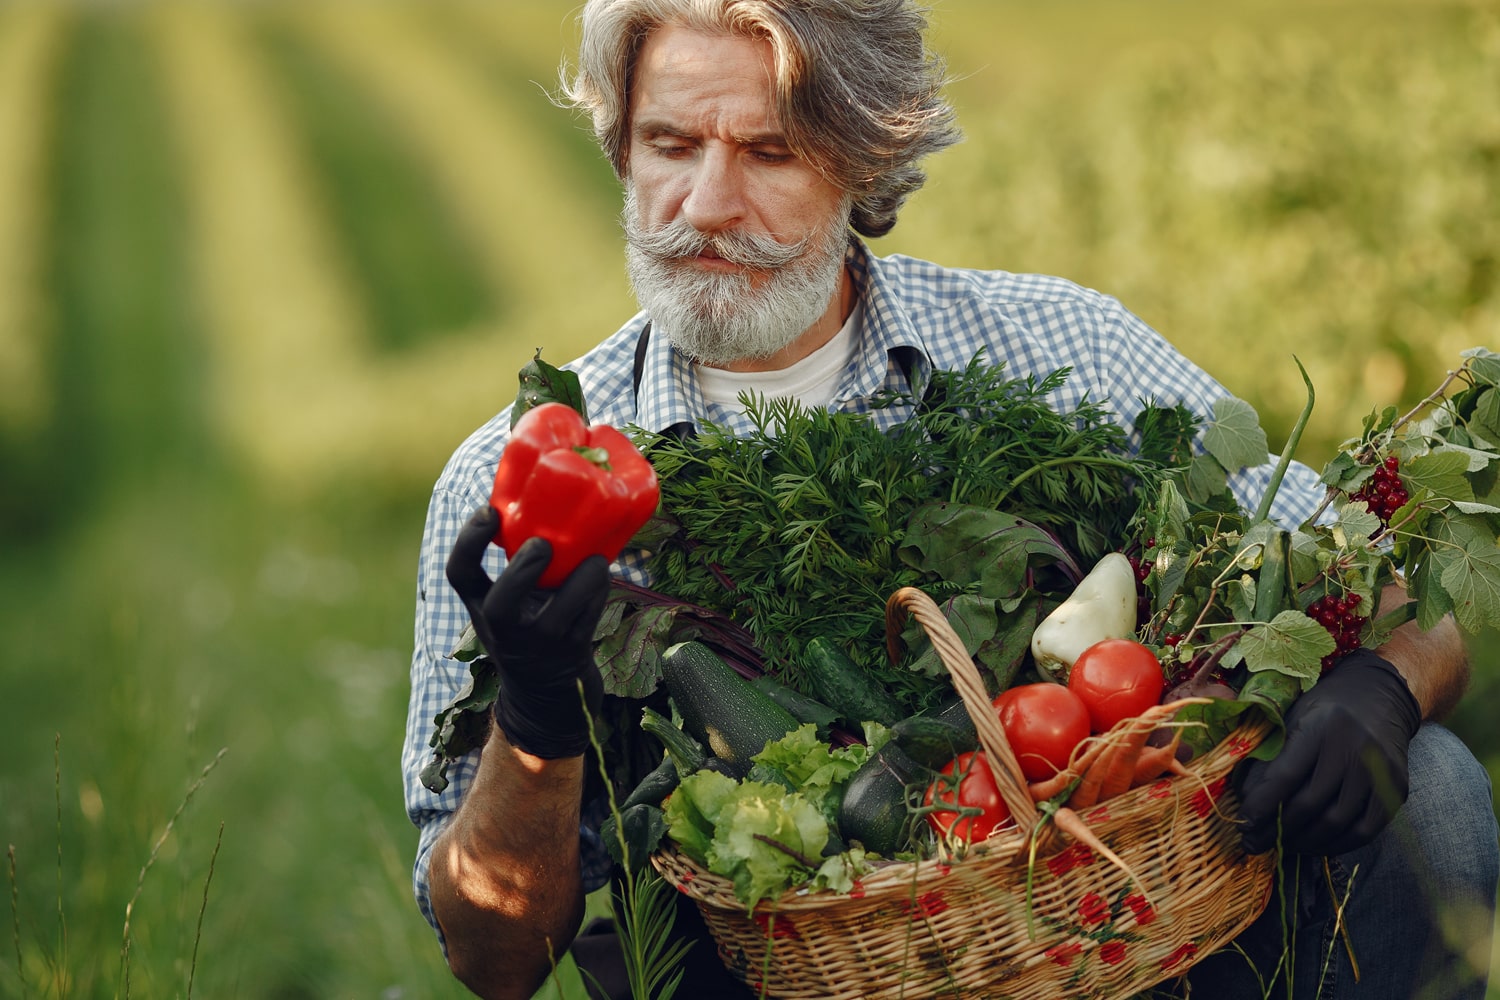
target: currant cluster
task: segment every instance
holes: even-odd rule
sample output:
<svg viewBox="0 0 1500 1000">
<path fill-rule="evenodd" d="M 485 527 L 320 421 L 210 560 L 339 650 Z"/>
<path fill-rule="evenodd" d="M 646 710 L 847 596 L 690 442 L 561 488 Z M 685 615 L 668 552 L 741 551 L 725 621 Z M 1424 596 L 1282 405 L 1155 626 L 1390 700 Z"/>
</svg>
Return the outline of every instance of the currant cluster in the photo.
<svg viewBox="0 0 1500 1000">
<path fill-rule="evenodd" d="M 1375 467 L 1373 475 L 1354 493 L 1350 495 L 1350 499 L 1366 502 L 1370 511 L 1379 517 L 1383 525 L 1389 525 L 1391 517 L 1409 500 L 1409 494 L 1398 475 L 1399 462 L 1396 456 L 1392 455 Z"/>
<path fill-rule="evenodd" d="M 1362 598 L 1357 592 L 1342 596 L 1327 594 L 1314 601 L 1307 609 L 1307 614 L 1326 628 L 1337 643 L 1334 651 L 1322 659 L 1322 669 L 1327 670 L 1336 660 L 1360 647 L 1360 633 L 1369 618 L 1358 613 Z"/>
</svg>

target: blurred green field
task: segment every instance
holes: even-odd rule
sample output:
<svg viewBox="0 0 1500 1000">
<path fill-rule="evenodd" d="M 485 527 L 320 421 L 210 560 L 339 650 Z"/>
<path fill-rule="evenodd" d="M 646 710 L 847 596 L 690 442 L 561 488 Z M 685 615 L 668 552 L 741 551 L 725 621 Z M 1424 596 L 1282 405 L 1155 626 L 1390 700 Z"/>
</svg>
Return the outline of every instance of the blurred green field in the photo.
<svg viewBox="0 0 1500 1000">
<path fill-rule="evenodd" d="M 574 36 L 569 2 L 288 3 L 8 4 L 0 7 L 0 687 L 0 842 L 9 846 L 18 921 L 0 949 L 0 997 L 176 996 L 286 998 L 458 996 L 408 889 L 415 834 L 403 815 L 397 766 L 406 702 L 413 573 L 427 491 L 453 445 L 514 395 L 515 373 L 539 344 L 556 363 L 585 350 L 634 310 L 620 263 L 616 185 L 583 128 L 545 94 Z M 1257 407 L 1274 438 L 1285 433 L 1302 402 L 1293 353 L 1310 371 L 1321 398 L 1300 457 L 1317 466 L 1372 407 L 1418 400 L 1467 346 L 1500 344 L 1500 10 L 1486 3 L 1253 0 L 1209 7 L 1178 0 L 944 0 L 935 18 L 969 141 L 930 164 L 930 183 L 879 247 L 961 264 L 1059 273 L 1117 295 Z M 1499 774 L 1500 642 L 1476 639 L 1474 691 L 1452 724 Z M 226 748 L 142 877 L 142 869 L 192 781 Z M 136 885 L 125 989 L 124 925 Z"/>
</svg>

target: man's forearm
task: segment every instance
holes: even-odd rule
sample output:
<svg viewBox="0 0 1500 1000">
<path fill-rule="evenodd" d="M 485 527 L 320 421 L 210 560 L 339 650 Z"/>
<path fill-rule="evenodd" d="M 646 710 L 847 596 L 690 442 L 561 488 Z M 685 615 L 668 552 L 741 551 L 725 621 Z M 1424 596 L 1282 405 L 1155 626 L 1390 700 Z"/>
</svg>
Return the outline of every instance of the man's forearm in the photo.
<svg viewBox="0 0 1500 1000">
<path fill-rule="evenodd" d="M 1454 621 L 1449 615 L 1425 633 L 1413 622 L 1407 622 L 1394 631 L 1389 641 L 1378 650 L 1402 674 L 1421 709 L 1424 721 L 1444 718 L 1458 703 L 1469 683 L 1469 666 L 1466 645 Z M 1392 585 L 1383 596 L 1382 608 L 1395 607 L 1409 599 L 1406 592 Z"/>
<path fill-rule="evenodd" d="M 578 828 L 584 757 L 543 760 L 513 749 L 496 726 L 484 750 L 476 778 L 452 822 L 433 847 L 429 872 L 433 910 L 443 931 L 453 974 L 480 996 L 529 998 L 562 958 L 581 922 L 584 904 L 578 854 Z"/>
</svg>

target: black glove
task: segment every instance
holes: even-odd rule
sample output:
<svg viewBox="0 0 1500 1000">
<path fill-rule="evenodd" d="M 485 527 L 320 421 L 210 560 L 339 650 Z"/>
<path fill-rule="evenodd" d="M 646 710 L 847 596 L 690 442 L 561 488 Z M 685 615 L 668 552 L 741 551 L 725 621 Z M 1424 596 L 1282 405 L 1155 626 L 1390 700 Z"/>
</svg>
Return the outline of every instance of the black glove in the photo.
<svg viewBox="0 0 1500 1000">
<path fill-rule="evenodd" d="M 1369 842 L 1384 828 L 1405 800 L 1408 789 L 1407 745 L 1421 724 L 1421 709 L 1397 669 L 1372 650 L 1360 649 L 1337 661 L 1312 689 L 1299 697 L 1286 715 L 1286 741 L 1280 753 L 1270 761 L 1247 760 L 1235 775 L 1241 804 L 1242 844 L 1249 853 L 1261 853 L 1276 846 L 1278 806 L 1281 811 L 1282 847 L 1299 854 L 1332 855 L 1351 851 Z"/>
<path fill-rule="evenodd" d="M 556 590 L 539 590 L 535 584 L 551 560 L 551 545 L 541 537 L 528 540 L 514 554 L 497 580 L 491 581 L 482 564 L 483 554 L 499 526 L 499 514 L 487 505 L 479 509 L 460 532 L 446 564 L 446 577 L 467 608 L 479 639 L 498 669 L 500 692 L 494 707 L 494 719 L 513 746 L 543 759 L 581 755 L 589 745 L 588 713 L 598 714 L 604 687 L 593 657 L 592 638 L 610 590 L 609 563 L 601 556 L 591 556 L 579 565 Z M 583 681 L 583 700 L 579 697 L 578 682 Z"/>
</svg>

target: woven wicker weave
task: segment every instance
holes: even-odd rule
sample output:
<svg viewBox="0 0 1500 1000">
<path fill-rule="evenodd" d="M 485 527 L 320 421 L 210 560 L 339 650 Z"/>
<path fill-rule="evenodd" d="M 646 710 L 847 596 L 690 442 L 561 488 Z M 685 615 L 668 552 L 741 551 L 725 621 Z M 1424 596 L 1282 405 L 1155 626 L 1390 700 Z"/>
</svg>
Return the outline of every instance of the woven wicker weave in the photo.
<svg viewBox="0 0 1500 1000">
<path fill-rule="evenodd" d="M 1271 889 L 1275 855 L 1248 856 L 1239 848 L 1228 772 L 1267 732 L 1264 723 L 1246 724 L 1189 766 L 1191 773 L 1134 789 L 1082 813 L 1086 822 L 1142 882 L 1138 885 L 1120 867 L 1078 844 L 1050 835 L 1041 839 L 1033 866 L 1025 832 L 1036 823 L 1036 809 L 970 658 L 935 604 L 921 592 L 907 587 L 893 596 L 887 612 L 892 628 L 909 612 L 930 636 L 979 730 L 980 741 L 1019 828 L 972 847 L 962 856 L 884 865 L 862 879 L 849 894 L 788 892 L 747 914 L 728 880 L 708 872 L 670 847 L 654 856 L 654 864 L 670 882 L 696 902 L 729 969 L 768 996 L 788 998 L 1050 998 L 1059 997 L 1124 998 L 1177 975 L 1239 933 L 1265 908 Z M 1034 879 L 1029 914 L 1025 894 L 1028 866 Z"/>
</svg>

